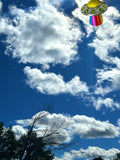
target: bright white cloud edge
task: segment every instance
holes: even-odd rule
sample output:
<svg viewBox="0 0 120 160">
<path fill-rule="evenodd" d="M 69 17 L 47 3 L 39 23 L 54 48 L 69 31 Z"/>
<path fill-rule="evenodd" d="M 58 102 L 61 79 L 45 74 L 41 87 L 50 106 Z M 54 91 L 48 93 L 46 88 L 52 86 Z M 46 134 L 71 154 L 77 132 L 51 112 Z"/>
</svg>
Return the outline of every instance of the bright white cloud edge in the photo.
<svg viewBox="0 0 120 160">
<path fill-rule="evenodd" d="M 89 89 L 86 83 L 81 81 L 80 82 L 80 77 L 76 76 L 71 80 L 67 82 L 65 82 L 63 76 L 59 74 L 60 75 L 56 75 L 55 73 L 44 72 L 44 73 L 40 70 L 36 68 L 31 69 L 31 68 L 27 66 L 27 67 L 24 68 L 24 73 L 26 74 L 27 78 L 27 85 L 28 83 L 30 87 L 33 88 L 37 89 L 38 91 L 44 94 L 55 95 L 63 93 L 68 93 L 73 95 L 77 95 L 81 93 L 88 93 L 89 91 Z"/>
<path fill-rule="evenodd" d="M 119 153 L 120 151 L 119 149 L 114 148 L 107 150 L 105 150 L 105 149 L 94 146 L 90 146 L 86 149 L 81 149 L 77 151 L 76 150 L 72 150 L 71 153 L 69 153 L 65 152 L 63 156 L 61 158 L 57 158 L 57 157 L 54 159 L 59 160 L 66 160 L 70 159 L 68 160 L 73 160 L 78 158 L 82 158 L 93 159 L 99 157 L 101 157 L 105 159 L 109 159 L 113 157 L 116 157 L 117 153 Z"/>
</svg>

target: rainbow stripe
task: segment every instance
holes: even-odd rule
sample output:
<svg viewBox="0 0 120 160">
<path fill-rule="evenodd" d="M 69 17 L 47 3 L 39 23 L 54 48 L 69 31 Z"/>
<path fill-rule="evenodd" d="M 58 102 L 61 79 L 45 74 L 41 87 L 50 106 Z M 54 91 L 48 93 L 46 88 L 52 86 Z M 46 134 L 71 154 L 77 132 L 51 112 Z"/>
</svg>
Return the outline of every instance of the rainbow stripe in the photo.
<svg viewBox="0 0 120 160">
<path fill-rule="evenodd" d="M 94 26 L 97 26 L 102 24 L 103 22 L 103 20 L 102 15 L 93 15 L 95 16 L 90 16 L 90 24 Z"/>
</svg>

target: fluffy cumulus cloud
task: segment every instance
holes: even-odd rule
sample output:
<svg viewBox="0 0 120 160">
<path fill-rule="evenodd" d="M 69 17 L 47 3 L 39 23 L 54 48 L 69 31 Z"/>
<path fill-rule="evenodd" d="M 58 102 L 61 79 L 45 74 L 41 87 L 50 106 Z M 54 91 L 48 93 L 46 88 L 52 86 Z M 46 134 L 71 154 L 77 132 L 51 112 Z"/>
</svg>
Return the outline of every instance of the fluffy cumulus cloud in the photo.
<svg viewBox="0 0 120 160">
<path fill-rule="evenodd" d="M 20 62 L 25 63 L 42 64 L 45 68 L 49 68 L 49 64 L 58 64 L 69 65 L 72 61 L 77 59 L 77 43 L 79 39 L 80 41 L 83 35 L 83 34 L 80 30 L 77 23 L 76 23 L 70 18 L 66 16 L 61 12 L 58 12 L 56 8 L 46 1 L 41 1 L 41 2 L 35 9 L 31 9 L 27 12 L 21 9 L 18 9 L 14 7 L 11 8 L 11 12 L 14 17 L 16 17 L 12 20 L 3 18 L 1 18 L 1 28 L 0 32 L 3 33 L 7 34 L 7 39 L 6 41 L 7 45 L 6 54 L 7 54 L 11 53 L 14 58 L 19 58 Z"/>
<path fill-rule="evenodd" d="M 114 22 L 117 20 L 120 20 L 120 14 L 118 10 L 114 7 L 109 7 L 107 11 L 105 12 L 103 16 L 104 22 L 96 31 L 96 35 L 92 43 L 89 43 L 88 45 L 95 48 L 95 54 L 103 61 L 111 63 L 117 63 L 118 59 L 112 57 L 111 52 L 118 51 L 120 51 L 120 44 L 119 46 L 120 41 L 120 37 L 118 36 L 120 33 L 120 25 Z"/>
<path fill-rule="evenodd" d="M 99 156 L 105 158 L 112 157 L 116 155 L 119 151 L 118 149 L 112 148 L 114 149 L 105 150 L 101 148 L 97 147 L 89 147 L 88 149 L 84 150 L 85 149 L 81 149 L 78 151 L 71 151 L 75 153 L 73 154 L 76 154 L 76 156 L 81 157 L 91 158 L 95 158 Z"/>
<path fill-rule="evenodd" d="M 120 108 L 120 104 L 115 102 L 114 101 L 113 99 L 109 98 L 104 98 L 104 99 L 100 97 L 99 98 L 93 101 L 94 105 L 96 109 L 97 110 L 98 110 L 103 106 L 108 107 L 106 108 L 111 108 L 113 110 L 116 108 L 120 109 L 118 108 Z"/>
<path fill-rule="evenodd" d="M 108 69 L 104 68 L 106 69 L 98 70 L 97 75 L 97 83 L 99 84 L 100 82 L 100 84 L 106 81 L 110 82 L 114 90 L 115 89 L 120 89 L 120 70 L 116 68 L 112 68 Z"/>
<path fill-rule="evenodd" d="M 20 126 L 25 128 L 31 124 L 32 124 L 32 123 L 36 117 L 39 117 L 35 124 L 35 126 L 34 130 L 36 131 L 37 135 L 41 137 L 45 136 L 44 140 L 47 142 L 49 142 L 49 144 L 54 142 L 55 143 L 70 142 L 71 140 L 71 134 L 66 130 L 67 126 L 70 122 L 69 122 L 68 118 L 61 114 L 51 114 L 47 112 L 42 112 L 35 114 L 31 119 L 17 120 L 16 123 Z M 47 137 L 46 135 L 47 135 L 49 134 L 51 135 Z"/>
<path fill-rule="evenodd" d="M 72 149 L 71 153 L 65 153 L 62 158 L 56 158 L 56 160 L 69 160 L 67 159 L 73 160 L 79 158 L 85 158 L 92 159 L 100 156 L 100 157 L 108 159 L 109 158 L 116 156 L 118 152 L 119 153 L 120 151 L 120 150 L 119 150 L 115 148 L 114 148 L 107 150 L 97 147 L 93 146 L 91 146 L 86 149 L 81 149 L 77 151 L 73 150 Z"/>
<path fill-rule="evenodd" d="M 118 136 L 119 134 L 119 128 L 110 123 L 106 121 L 99 121 L 92 117 L 88 117 L 83 115 L 76 115 L 72 117 L 63 115 L 64 114 L 53 114 L 47 113 L 47 115 L 43 116 L 37 120 L 35 127 L 36 130 L 39 136 L 42 136 L 46 130 L 47 129 L 51 132 L 58 130 L 60 134 L 58 134 L 56 135 L 56 139 L 62 142 L 67 142 L 71 141 L 73 136 L 75 135 L 79 135 L 82 138 L 99 138 L 97 137 L 104 138 L 113 138 Z M 38 113 L 31 118 L 33 119 L 28 119 L 16 121 L 18 125 L 22 126 L 23 127 L 27 126 L 41 113 Z M 55 137 L 54 133 L 53 136 L 54 137 Z"/>
<path fill-rule="evenodd" d="M 82 137 L 89 138 L 106 137 L 109 137 L 107 138 L 118 136 L 119 132 L 118 133 L 118 128 L 108 122 L 104 122 L 97 120 L 94 118 L 85 116 L 77 115 L 73 117 L 74 121 L 74 122 L 73 126 L 72 124 L 73 132 L 78 134 Z"/>
<path fill-rule="evenodd" d="M 16 138 L 17 139 L 19 139 L 21 135 L 27 134 L 26 133 L 27 130 L 23 128 L 23 127 L 19 125 L 16 125 L 12 127 L 13 132 L 14 131 Z"/>
<path fill-rule="evenodd" d="M 25 67 L 24 72 L 27 76 L 27 83 L 31 86 L 29 87 L 37 89 L 40 92 L 44 94 L 49 94 L 54 95 L 62 93 L 69 93 L 73 95 L 80 94 L 78 93 L 84 92 L 88 92 L 88 88 L 86 83 L 79 80 L 81 79 L 77 76 L 76 76 L 71 80 L 69 82 L 65 82 L 63 78 L 63 76 L 59 75 L 54 74 L 56 73 L 50 73 L 46 72 L 44 73 L 39 70 L 36 68 L 31 69 L 30 67 Z"/>
</svg>

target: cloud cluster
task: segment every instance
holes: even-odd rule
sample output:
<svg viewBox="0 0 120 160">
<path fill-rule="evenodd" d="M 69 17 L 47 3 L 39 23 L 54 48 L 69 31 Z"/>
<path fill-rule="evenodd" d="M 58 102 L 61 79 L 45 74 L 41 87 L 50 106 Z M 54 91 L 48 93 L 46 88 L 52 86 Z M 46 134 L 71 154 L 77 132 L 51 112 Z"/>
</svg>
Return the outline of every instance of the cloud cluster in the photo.
<svg viewBox="0 0 120 160">
<path fill-rule="evenodd" d="M 69 17 L 65 16 L 63 12 L 59 12 L 52 4 L 49 0 L 36 0 L 37 4 L 36 8 L 32 8 L 27 11 L 13 7 L 11 7 L 11 13 L 14 18 L 12 19 L 1 17 L 1 28 L 0 33 L 3 33 L 7 35 L 7 39 L 6 42 L 7 46 L 5 54 L 11 54 L 14 58 L 18 58 L 20 62 L 24 63 L 35 64 L 42 64 L 44 69 L 49 69 L 50 64 L 56 65 L 55 64 L 69 65 L 73 61 L 75 61 L 78 57 L 78 50 L 77 42 L 80 41 L 85 34 L 81 30 L 78 24 Z M 120 25 L 114 22 L 117 20 L 119 20 L 120 14 L 117 9 L 113 7 L 109 7 L 107 12 L 104 15 L 104 22 L 101 26 L 94 29 L 92 26 L 87 27 L 89 22 L 88 17 L 81 14 L 80 10 L 75 10 L 75 15 L 81 19 L 85 25 L 88 38 L 93 31 L 95 32 L 95 37 L 92 42 L 87 45 L 95 48 L 95 53 L 102 61 L 107 62 L 112 64 L 116 64 L 117 68 L 113 68 L 106 70 L 97 70 L 97 81 L 95 89 L 93 94 L 94 98 L 93 104 L 96 108 L 96 109 L 100 109 L 104 105 L 110 108 L 119 108 L 119 104 L 118 104 L 112 99 L 108 97 L 104 98 L 103 97 L 114 90 L 119 89 L 119 82 L 120 78 L 119 74 L 120 64 L 120 58 L 112 56 L 111 52 L 118 51 L 120 50 L 120 45 L 119 47 L 120 39 L 119 35 L 120 33 Z M 64 81 L 64 77 L 61 75 L 56 75 L 55 73 L 43 72 L 36 68 L 25 67 L 24 72 L 27 76 L 27 82 L 31 88 L 37 89 L 40 92 L 44 94 L 55 95 L 59 94 L 68 93 L 72 95 L 77 96 L 82 93 L 89 93 L 89 88 L 86 83 L 81 81 L 79 76 L 76 76 L 67 82 Z M 75 1 L 81 6 L 89 1 L 88 0 L 84 2 L 80 0 Z M 113 86 L 112 87 L 107 86 L 106 81 Z M 95 97 L 100 95 L 97 99 Z"/>
<path fill-rule="evenodd" d="M 95 89 L 94 91 L 95 97 L 98 96 L 96 97 L 98 98 L 94 98 L 93 103 L 96 109 L 100 109 L 103 105 L 110 108 L 114 109 L 116 108 L 120 108 L 118 103 L 114 101 L 114 98 L 109 98 L 109 93 L 114 92 L 120 89 L 119 87 L 120 75 L 120 61 L 119 57 L 117 57 L 116 53 L 120 51 L 120 44 L 119 46 L 120 41 L 120 37 L 118 36 L 120 33 L 120 24 L 116 23 L 118 19 L 119 21 L 120 19 L 120 14 L 118 10 L 114 7 L 109 7 L 108 9 L 103 16 L 104 22 L 101 26 L 96 29 L 95 36 L 92 42 L 87 45 L 95 49 L 95 54 L 106 64 L 103 69 L 97 69 Z M 109 66 L 106 65 L 109 64 Z M 115 56 L 114 54 L 115 52 Z M 114 68 L 113 66 L 114 64 Z"/>
<path fill-rule="evenodd" d="M 49 72 L 42 73 L 41 70 L 40 70 L 36 68 L 31 69 L 30 67 L 25 67 L 24 72 L 27 76 L 27 83 L 31 86 L 29 87 L 37 89 L 40 92 L 44 94 L 57 95 L 55 94 L 65 93 L 69 93 L 73 95 L 76 95 L 82 92 L 88 92 L 89 88 L 88 88 L 86 83 L 79 80 L 81 79 L 77 76 L 76 76 L 71 80 L 69 82 L 65 82 L 63 78 L 63 76 L 59 75 L 61 74 L 57 75 L 54 73 L 47 73 Z"/>
<path fill-rule="evenodd" d="M 56 113 L 51 114 L 48 112 L 43 111 L 36 114 L 30 119 L 16 120 L 17 125 L 13 126 L 13 130 L 16 134 L 16 138 L 19 138 L 21 135 L 26 133 L 27 127 L 28 126 L 33 122 L 36 117 L 41 117 L 36 121 L 34 130 L 36 131 L 38 136 L 42 136 L 45 135 L 45 132 L 49 134 L 49 133 L 53 133 L 52 135 L 45 139 L 49 143 L 54 141 L 58 143 L 67 143 L 71 141 L 74 135 L 78 135 L 82 138 L 94 138 L 101 137 L 106 138 L 104 137 L 110 138 L 118 136 L 119 132 L 117 127 L 110 123 L 106 121 L 101 121 L 94 119 L 96 118 L 89 117 L 82 115 L 76 115 L 72 117 L 63 115 L 64 114 L 54 114 Z M 98 147 L 92 146 L 90 146 L 86 149 L 74 150 L 69 151 L 71 152 L 65 152 L 63 156 L 60 158 L 55 157 L 56 160 L 69 160 L 67 159 L 73 160 L 77 158 L 85 158 L 92 159 L 96 157 L 109 158 L 110 158 L 117 155 L 116 154 L 120 152 L 119 150 L 114 148 L 107 150 Z M 120 121 L 120 120 L 118 120 L 118 125 Z"/>
<path fill-rule="evenodd" d="M 63 115 L 64 114 L 51 114 L 48 112 L 44 112 L 44 111 L 36 114 L 30 119 L 18 120 L 16 121 L 17 125 L 13 126 L 13 130 L 16 134 L 16 138 L 19 138 L 21 135 L 26 133 L 26 127 L 31 124 L 34 120 L 34 119 L 40 115 L 41 115 L 39 119 L 37 120 L 35 125 L 35 129 L 38 135 L 39 136 L 43 136 L 46 131 L 48 130 L 47 134 L 48 133 L 51 133 L 57 130 L 57 134 L 53 134 L 46 139 L 49 143 L 54 140 L 55 142 L 59 143 L 66 142 L 66 143 L 71 141 L 73 136 L 77 134 L 82 137 L 87 138 L 107 137 L 109 138 L 113 137 L 118 136 L 118 128 L 108 122 L 96 120 L 95 118 L 89 117 L 82 115 L 76 115 L 72 117 Z M 119 150 L 114 148 L 107 150 L 98 147 L 92 146 L 90 146 L 86 149 L 81 149 L 77 151 L 76 150 L 72 150 L 69 152 L 65 152 L 63 156 L 60 158 L 54 158 L 57 160 L 69 160 L 67 159 L 73 160 L 77 158 L 85 158 L 92 159 L 96 157 L 109 158 L 110 158 L 117 155 L 116 154 L 120 152 Z M 120 121 L 120 120 L 118 120 L 118 125 Z"/>
<path fill-rule="evenodd" d="M 120 33 L 120 25 L 116 23 L 115 22 L 115 21 L 120 19 L 120 14 L 118 10 L 114 7 L 109 7 L 107 11 L 104 14 L 104 22 L 96 31 L 96 35 L 92 43 L 89 43 L 88 45 L 95 48 L 95 54 L 103 61 L 110 63 L 115 63 L 115 59 L 116 58 L 112 57 L 111 52 L 118 51 L 120 51 L 120 47 L 119 45 L 120 41 L 120 37 L 118 36 Z"/>
<path fill-rule="evenodd" d="M 56 160 L 69 160 L 67 159 L 72 160 L 79 158 L 84 158 L 93 159 L 97 157 L 101 157 L 103 158 L 110 159 L 112 157 L 116 156 L 118 152 L 119 153 L 120 151 L 120 150 L 119 150 L 115 148 L 114 148 L 107 150 L 97 147 L 93 146 L 91 146 L 86 149 L 81 149 L 77 151 L 73 150 L 72 149 L 71 153 L 64 153 L 63 157 L 61 158 L 56 158 Z"/>
<path fill-rule="evenodd" d="M 32 64 L 42 64 L 44 69 L 49 69 L 50 64 L 57 65 L 55 64 L 69 65 L 70 63 L 78 58 L 78 49 L 77 42 L 81 40 L 84 35 L 77 24 L 70 18 L 66 16 L 61 12 L 58 12 L 56 8 L 49 3 L 49 0 L 36 0 L 38 6 L 33 9 L 31 8 L 28 12 L 14 7 L 11 8 L 11 13 L 14 18 L 10 20 L 10 19 L 1 17 L 1 26 L 0 33 L 3 33 L 7 35 L 6 43 L 7 45 L 5 54 L 11 54 L 13 58 L 18 58 L 20 62 Z M 101 108 L 104 104 L 105 106 L 113 109 L 113 106 L 119 109 L 119 104 L 115 102 L 110 98 L 101 98 L 114 90 L 120 89 L 119 87 L 120 81 L 120 58 L 112 56 L 111 52 L 120 51 L 120 31 L 120 25 L 115 23 L 116 20 L 119 20 L 120 14 L 114 7 L 109 7 L 108 11 L 104 15 L 104 23 L 96 30 L 93 42 L 87 45 L 95 48 L 95 54 L 103 61 L 111 64 L 115 64 L 118 68 L 103 69 L 97 70 L 97 81 L 95 95 L 102 95 L 96 99 L 94 97 L 93 103 L 97 110 Z M 41 136 L 47 131 L 48 133 L 58 130 L 58 134 L 53 134 L 46 140 L 49 141 L 53 139 L 58 142 L 70 142 L 74 135 L 78 135 L 82 138 L 113 138 L 119 136 L 119 127 L 112 124 L 107 121 L 96 120 L 95 118 L 82 115 L 76 115 L 72 117 L 61 114 L 53 114 L 47 113 L 47 115 L 39 119 L 35 125 L 35 129 L 38 135 Z M 27 77 L 27 84 L 32 88 L 37 89 L 40 93 L 52 95 L 67 93 L 75 96 L 84 93 L 89 93 L 89 88 L 86 83 L 81 81 L 79 76 L 76 76 L 66 83 L 63 76 L 48 72 L 43 72 L 37 68 L 25 67 L 24 72 Z M 120 152 L 118 149 L 112 148 L 114 149 L 105 150 L 101 148 L 91 146 L 87 149 L 81 149 L 78 151 L 72 150 L 71 153 L 65 153 L 62 158 L 62 160 L 72 160 L 76 158 L 94 158 L 100 156 L 104 158 L 108 158 L 113 157 L 116 153 Z M 17 125 L 13 126 L 13 130 L 15 133 L 17 140 L 22 134 L 26 134 L 27 126 L 32 123 L 36 115 L 35 115 L 30 119 L 20 120 L 16 121 Z M 82 18 L 81 19 L 85 25 L 88 38 L 94 30 L 92 26 L 88 26 L 89 20 L 79 12 L 81 11 L 76 9 L 76 17 Z M 79 0 L 79 5 L 81 5 L 89 0 L 83 1 Z M 0 11 L 2 7 L 2 4 L 0 0 Z M 118 126 L 120 126 L 120 120 L 118 120 Z M 57 159 L 61 160 L 61 158 Z"/>
<path fill-rule="evenodd" d="M 7 44 L 6 54 L 12 53 L 13 58 L 17 58 L 23 63 L 42 64 L 44 68 L 49 68 L 49 64 L 57 64 L 68 65 L 73 61 L 77 59 L 77 42 L 81 40 L 83 34 L 80 30 L 77 23 L 76 23 L 70 18 L 66 16 L 61 12 L 58 12 L 56 8 L 46 1 L 41 1 L 41 2 L 35 9 L 31 9 L 27 12 L 21 9 L 14 7 L 11 8 L 11 14 L 15 17 L 13 20 L 2 18 L 1 21 L 1 28 L 0 32 L 6 34 L 7 36 L 6 44 Z"/>
<path fill-rule="evenodd" d="M 114 68 L 110 67 L 111 68 L 106 68 L 97 70 L 96 78 L 97 80 L 95 85 L 95 89 L 93 90 L 93 94 L 91 94 L 90 99 L 97 110 L 104 106 L 112 109 L 119 108 L 120 105 L 116 102 L 113 101 L 115 100 L 106 96 L 111 92 L 115 91 L 119 89 L 120 75 L 120 60 L 116 55 L 116 57 L 112 54 L 116 51 L 120 51 L 120 44 L 119 46 L 120 41 L 120 37 L 118 36 L 120 33 L 120 26 L 116 21 L 120 19 L 120 14 L 118 10 L 114 7 L 109 7 L 107 11 L 103 16 L 104 22 L 102 25 L 97 27 L 98 28 L 94 28 L 91 26 L 87 27 L 89 22 L 89 21 L 86 17 L 82 15 L 80 9 L 76 9 L 76 10 L 72 12 L 74 16 L 80 19 L 84 24 L 86 29 L 87 35 L 88 38 L 94 30 L 95 35 L 94 38 L 91 43 L 88 44 L 89 47 L 93 47 L 95 49 L 95 53 L 103 62 L 108 63 L 111 65 L 115 64 L 118 67 Z M 77 3 L 80 7 L 84 4 L 82 3 L 87 3 L 88 1 L 83 2 L 80 0 L 76 0 Z M 92 98 L 91 100 L 91 96 L 93 96 Z"/>
<path fill-rule="evenodd" d="M 114 99 L 110 98 L 109 95 L 110 93 L 114 93 L 120 89 L 120 71 L 118 67 L 114 68 L 110 67 L 111 68 L 105 67 L 102 69 L 97 69 L 97 73 L 96 76 L 97 80 L 94 94 L 100 97 L 96 98 L 93 98 L 93 103 L 96 108 L 96 109 L 100 109 L 103 105 L 107 107 L 108 108 L 115 109 L 115 108 L 119 109 L 120 108 L 120 104 L 119 103 L 114 101 Z"/>
<path fill-rule="evenodd" d="M 106 121 L 99 121 L 92 117 L 88 117 L 83 115 L 76 115 L 72 117 L 63 115 L 64 114 L 53 114 L 47 113 L 47 115 L 42 117 L 37 120 L 35 127 L 36 131 L 37 131 L 38 135 L 42 136 L 42 134 L 44 134 L 43 130 L 44 132 L 47 128 L 51 133 L 51 131 L 60 130 L 60 135 L 58 134 L 56 138 L 57 139 L 62 141 L 68 142 L 72 139 L 73 135 L 78 135 L 82 138 L 113 138 L 118 136 L 119 134 L 119 128 L 110 123 Z M 38 113 L 32 117 L 32 119 L 19 120 L 15 122 L 19 125 L 23 127 L 30 125 L 30 123 L 41 113 Z M 54 137 L 54 134 L 53 135 Z"/>
<path fill-rule="evenodd" d="M 120 44 L 119 46 L 120 41 L 120 37 L 118 36 L 120 33 L 120 24 L 116 23 L 118 19 L 119 21 L 120 19 L 120 14 L 118 10 L 114 7 L 109 7 L 107 11 L 105 12 L 103 16 L 104 22 L 99 28 L 98 26 L 95 32 L 95 36 L 92 42 L 87 45 L 95 49 L 95 53 L 100 59 L 101 60 L 107 64 L 108 63 L 110 67 L 105 67 L 102 69 L 97 69 L 96 79 L 97 79 L 95 86 L 94 94 L 93 105 L 94 105 L 96 109 L 100 109 L 103 105 L 110 108 L 119 108 L 119 104 L 116 102 L 114 102 L 114 99 L 107 97 L 109 93 L 113 92 L 120 89 L 119 87 L 120 75 L 120 58 L 115 55 L 114 57 L 114 53 L 118 51 L 119 53 L 120 49 Z M 97 96 L 98 96 L 98 98 L 94 98 Z M 114 64 L 114 69 L 113 67 Z"/>
</svg>

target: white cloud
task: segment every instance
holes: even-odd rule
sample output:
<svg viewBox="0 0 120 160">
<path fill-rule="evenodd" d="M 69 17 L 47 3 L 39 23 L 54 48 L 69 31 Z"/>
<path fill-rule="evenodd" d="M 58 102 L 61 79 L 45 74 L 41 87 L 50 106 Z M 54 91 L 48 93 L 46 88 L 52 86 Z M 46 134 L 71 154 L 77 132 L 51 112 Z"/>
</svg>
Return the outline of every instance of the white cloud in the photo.
<svg viewBox="0 0 120 160">
<path fill-rule="evenodd" d="M 78 150 L 80 151 L 72 151 L 72 153 L 73 153 L 77 156 L 75 157 L 80 157 L 93 158 L 100 157 L 98 156 L 105 158 L 110 158 L 114 156 L 116 156 L 117 153 L 120 152 L 118 149 L 114 148 L 107 150 L 97 147 L 95 147 L 89 146 L 91 147 L 87 147 L 89 148 L 85 150 L 83 149 Z"/>
<path fill-rule="evenodd" d="M 42 136 L 51 133 L 55 132 L 53 133 L 55 134 L 51 134 L 51 136 L 44 138 L 45 141 L 50 143 L 51 142 L 55 142 L 59 143 L 66 142 L 66 143 L 71 141 L 71 134 L 69 134 L 69 133 L 66 129 L 70 122 L 69 123 L 69 118 L 61 114 L 51 114 L 47 112 L 43 112 L 47 114 L 42 115 L 44 114 L 40 112 L 36 114 L 30 119 L 18 120 L 16 122 L 18 125 L 26 127 L 30 125 L 39 114 L 40 116 L 38 117 L 40 117 L 35 124 L 35 128 L 34 129 L 37 133 L 37 135 L 41 137 Z M 56 133 L 57 130 L 57 135 Z"/>
<path fill-rule="evenodd" d="M 83 115 L 76 115 L 72 117 L 63 115 L 64 114 L 52 114 L 48 113 L 47 115 L 43 117 L 38 120 L 35 126 L 36 132 L 37 130 L 38 135 L 42 136 L 42 135 L 46 129 L 49 129 L 49 131 L 53 131 L 57 129 L 60 130 L 60 134 L 59 134 L 55 137 L 60 141 L 68 142 L 71 141 L 71 140 L 74 135 L 78 135 L 82 138 L 113 138 L 118 136 L 119 134 L 119 128 L 110 123 L 106 121 L 104 121 L 96 120 L 96 119 L 92 117 L 88 117 Z M 33 119 L 29 119 L 18 121 L 17 121 L 20 126 L 21 124 L 25 127 L 24 123 L 25 123 L 27 127 L 30 123 L 30 121 L 33 121 L 34 119 L 39 113 L 36 114 L 36 115 L 31 118 Z M 28 124 L 27 122 L 28 120 Z"/>
<path fill-rule="evenodd" d="M 97 69 L 97 73 L 96 76 L 97 80 L 94 92 L 95 94 L 95 95 L 99 96 L 99 95 L 103 97 L 98 97 L 96 100 L 95 96 L 92 100 L 94 105 L 97 110 L 99 110 L 103 105 L 114 110 L 115 108 L 119 109 L 120 107 L 120 105 L 117 101 L 116 103 L 113 97 L 113 99 L 109 97 L 106 96 L 110 93 L 115 93 L 115 91 L 120 90 L 120 72 L 119 68 L 111 68 L 105 67 L 102 69 Z M 104 97 L 106 98 L 103 98 Z"/>
<path fill-rule="evenodd" d="M 117 123 L 120 128 L 120 119 L 119 120 L 118 118 Z"/>
<path fill-rule="evenodd" d="M 82 137 L 89 138 L 106 137 L 108 138 L 118 136 L 119 132 L 118 133 L 118 128 L 117 128 L 113 125 L 106 121 L 107 122 L 103 121 L 104 122 L 95 119 L 95 118 L 85 116 L 77 115 L 73 117 L 74 121 L 74 124 L 72 125 L 74 134 L 78 134 Z"/>
<path fill-rule="evenodd" d="M 2 2 L 0 0 L 0 12 L 2 9 Z"/>
<path fill-rule="evenodd" d="M 106 69 L 96 70 L 98 71 L 96 77 L 97 75 L 97 83 L 100 84 L 107 80 L 108 82 L 112 83 L 112 87 L 113 91 L 115 89 L 120 89 L 120 70 L 116 68 L 107 69 L 105 68 Z"/>
<path fill-rule="evenodd" d="M 42 73 L 40 69 L 39 71 L 37 68 L 32 69 L 29 67 L 25 67 L 24 72 L 27 76 L 27 83 L 31 86 L 29 87 L 37 89 L 40 92 L 44 94 L 57 95 L 55 94 L 65 93 L 69 93 L 73 95 L 78 95 L 79 93 L 83 93 L 88 92 L 88 88 L 85 82 L 80 81 L 80 78 L 77 76 L 76 75 L 73 79 L 66 83 L 61 75 L 57 75 L 54 73 L 47 73 L 49 72 Z"/>
<path fill-rule="evenodd" d="M 119 154 L 120 150 L 115 148 L 114 148 L 107 150 L 97 147 L 93 146 L 88 147 L 87 149 L 83 149 L 81 148 L 80 150 L 76 151 L 77 150 L 72 150 L 71 153 L 64 153 L 64 154 L 62 158 L 56 158 L 56 160 L 69 160 L 67 159 L 73 160 L 79 158 L 84 158 L 93 159 L 99 157 L 101 157 L 107 159 L 111 158 L 117 155 L 118 152 Z"/>
<path fill-rule="evenodd" d="M 116 51 L 120 51 L 120 44 L 119 46 L 120 40 L 120 36 L 117 35 L 120 35 L 120 25 L 116 23 L 115 22 L 115 21 L 120 19 L 120 14 L 118 10 L 114 7 L 109 7 L 107 11 L 103 14 L 103 21 L 104 21 L 102 25 L 98 27 L 97 26 L 96 35 L 92 43 L 89 43 L 88 45 L 95 48 L 95 54 L 103 61 L 111 63 L 116 63 L 116 58 L 112 57 L 112 55 L 110 55 L 111 52 Z"/>
<path fill-rule="evenodd" d="M 27 130 L 23 128 L 23 127 L 19 125 L 16 125 L 12 127 L 13 132 L 15 133 L 16 139 L 19 139 L 21 135 L 27 134 L 26 133 Z"/>
<path fill-rule="evenodd" d="M 106 98 L 104 99 L 99 97 L 97 100 L 94 100 L 94 105 L 97 111 L 98 110 L 103 106 L 103 105 L 108 108 L 110 108 L 114 110 L 116 108 L 120 109 L 118 108 L 120 108 L 120 104 L 113 101 L 114 100 L 110 98 Z"/>
<path fill-rule="evenodd" d="M 101 95 L 104 96 L 109 93 L 113 91 L 114 90 L 110 87 L 103 87 L 99 84 L 100 85 L 95 88 L 95 92 L 93 92 L 97 95 Z"/>
<path fill-rule="evenodd" d="M 81 40 L 82 36 L 83 38 L 83 33 L 81 32 L 79 27 L 77 23 L 76 23 L 70 18 L 66 16 L 61 12 L 58 12 L 56 8 L 46 1 L 41 1 L 41 2 L 38 7 L 37 6 L 34 10 L 30 9 L 29 13 L 21 9 L 18 9 L 14 7 L 11 8 L 11 13 L 16 17 L 12 20 L 3 18 L 1 18 L 1 28 L 0 32 L 5 34 L 7 35 L 7 39 L 6 41 L 7 45 L 6 54 L 12 53 L 13 58 L 17 58 L 21 61 L 19 62 L 25 63 L 42 64 L 45 68 L 49 69 L 49 64 L 59 64 L 68 65 L 77 58 L 77 41 Z"/>
<path fill-rule="evenodd" d="M 96 76 L 97 80 L 93 94 L 95 94 L 93 100 L 93 104 L 97 110 L 98 109 L 99 109 L 104 105 L 109 108 L 116 109 L 114 108 L 119 108 L 119 104 L 112 99 L 113 98 L 105 97 L 105 96 L 110 93 L 119 89 L 120 89 L 120 61 L 119 57 L 115 56 L 114 55 L 114 51 L 118 52 L 120 51 L 120 47 L 119 42 L 120 44 L 120 37 L 117 35 L 120 35 L 120 24 L 117 23 L 117 20 L 120 20 L 120 14 L 118 10 L 114 7 L 108 7 L 108 9 L 103 15 L 103 24 L 97 27 L 95 27 L 95 36 L 92 42 L 87 45 L 96 49 L 94 53 L 103 61 L 113 65 L 114 64 L 118 67 L 116 68 L 109 67 L 97 70 L 97 72 Z M 99 96 L 103 96 L 96 99 L 96 95 Z"/>
<path fill-rule="evenodd" d="M 19 120 L 15 121 L 18 123 L 16 124 L 19 124 L 23 127 L 31 124 L 32 122 L 32 120 L 31 119 L 27 119 L 27 120 L 22 121 L 24 120 Z"/>
<path fill-rule="evenodd" d="M 58 8 L 62 3 L 63 5 L 64 0 L 55 1 L 53 0 L 35 0 L 39 6 L 40 4 L 41 6 L 41 3 L 45 5 L 49 5 L 47 4 L 52 5 Z"/>
</svg>

